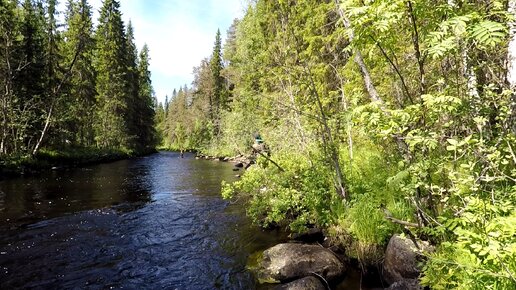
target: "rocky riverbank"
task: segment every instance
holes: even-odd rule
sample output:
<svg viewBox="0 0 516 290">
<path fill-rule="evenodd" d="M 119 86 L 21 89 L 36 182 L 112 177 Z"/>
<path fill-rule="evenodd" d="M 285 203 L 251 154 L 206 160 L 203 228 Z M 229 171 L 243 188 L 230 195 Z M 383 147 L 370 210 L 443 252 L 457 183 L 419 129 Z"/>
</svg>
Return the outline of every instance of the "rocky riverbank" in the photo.
<svg viewBox="0 0 516 290">
<path fill-rule="evenodd" d="M 335 252 L 319 243 L 303 243 L 296 241 L 279 244 L 268 249 L 259 255 L 256 265 L 250 266 L 260 283 L 269 283 L 277 285 L 273 289 L 286 289 L 291 290 L 312 289 L 316 290 L 333 289 L 352 289 L 357 286 L 361 289 L 417 290 L 425 289 L 419 283 L 421 265 L 427 252 L 432 251 L 432 247 L 428 243 L 419 241 L 415 243 L 410 239 L 395 234 L 391 239 L 386 249 L 384 263 L 378 266 L 379 271 L 373 275 L 361 274 L 360 285 L 351 285 L 346 280 L 356 269 L 356 263 L 344 255 Z"/>
<path fill-rule="evenodd" d="M 304 233 L 291 235 L 292 241 L 274 246 L 256 255 L 250 263 L 249 267 L 255 274 L 260 283 L 273 285 L 274 289 L 288 289 L 292 290 L 311 289 L 337 289 L 348 290 L 352 289 L 373 290 L 385 289 L 394 290 L 420 290 L 424 289 L 419 282 L 421 267 L 425 260 L 426 254 L 434 249 L 427 242 L 415 241 L 400 235 L 394 235 L 390 240 L 385 250 L 383 262 L 368 269 L 362 269 L 359 261 L 354 260 L 347 256 L 344 249 L 337 246 L 331 246 L 323 231 L 318 229 L 311 229 Z M 233 162 L 235 166 L 234 171 L 238 171 L 249 168 L 255 162 L 251 156 L 220 157 L 197 155 L 197 159 L 210 160 L 224 162 Z"/>
<path fill-rule="evenodd" d="M 220 162 L 230 162 L 234 164 L 234 168 L 233 171 L 238 172 L 242 170 L 248 169 L 251 165 L 255 164 L 255 160 L 252 156 L 238 155 L 233 157 L 221 156 L 214 156 L 199 154 L 199 152 L 196 156 L 196 159 L 209 160 Z M 240 177 L 240 174 L 237 174 L 237 177 Z"/>
</svg>

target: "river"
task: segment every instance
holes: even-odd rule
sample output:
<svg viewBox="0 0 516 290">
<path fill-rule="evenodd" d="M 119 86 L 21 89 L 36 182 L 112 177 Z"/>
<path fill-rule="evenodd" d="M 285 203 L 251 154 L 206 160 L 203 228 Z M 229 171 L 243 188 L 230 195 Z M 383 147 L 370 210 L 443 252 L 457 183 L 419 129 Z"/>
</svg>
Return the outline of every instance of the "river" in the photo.
<svg viewBox="0 0 516 290">
<path fill-rule="evenodd" d="M 245 267 L 249 255 L 284 240 L 281 234 L 261 231 L 246 218 L 242 208 L 220 198 L 220 185 L 222 180 L 231 181 L 235 179 L 231 164 L 211 161 L 195 160 L 191 154 L 181 159 L 177 153 L 161 152 L 146 157 L 72 169 L 51 171 L 35 176 L 0 181 L 0 289 L 255 289 L 257 285 L 252 275 Z"/>
</svg>

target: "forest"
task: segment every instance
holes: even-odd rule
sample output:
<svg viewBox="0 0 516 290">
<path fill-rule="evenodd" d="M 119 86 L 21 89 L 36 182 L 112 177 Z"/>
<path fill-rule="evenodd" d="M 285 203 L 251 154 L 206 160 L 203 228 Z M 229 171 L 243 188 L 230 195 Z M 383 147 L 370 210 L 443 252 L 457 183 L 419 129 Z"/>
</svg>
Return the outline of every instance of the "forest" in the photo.
<svg viewBox="0 0 516 290">
<path fill-rule="evenodd" d="M 74 158 L 83 154 L 95 155 L 118 152 L 124 156 L 144 153 L 154 150 L 157 139 L 154 127 L 154 117 L 155 101 L 149 71 L 149 48 L 145 45 L 139 52 L 134 42 L 134 31 L 131 23 L 124 24 L 121 17 L 119 1 L 104 0 L 97 24 L 92 21 L 92 9 L 86 0 L 68 0 L 65 4 L 65 11 L 58 11 L 58 4 L 56 0 L 35 1 L 29 0 L 20 1 L 2 0 L 0 4 L 0 95 L 0 154 L 2 166 L 15 165 L 24 160 L 30 160 L 42 155 L 63 155 L 66 151 Z"/>
<path fill-rule="evenodd" d="M 260 134 L 269 148 L 271 157 L 283 170 L 261 157 L 237 182 L 223 185 L 223 196 L 244 202 L 249 216 L 264 228 L 279 227 L 295 232 L 311 227 L 324 228 L 336 243 L 344 247 L 347 254 L 359 260 L 364 268 L 381 263 L 384 247 L 393 233 L 403 233 L 435 244 L 436 250 L 428 255 L 420 281 L 432 289 L 515 289 L 516 281 L 516 86 L 516 1 L 340 0 L 253 0 L 242 18 L 234 21 L 223 44 L 219 30 L 216 35 L 212 54 L 194 69 L 194 82 L 176 91 L 156 108 L 157 129 L 163 146 L 177 150 L 194 149 L 213 156 L 249 155 L 254 133 Z"/>
</svg>

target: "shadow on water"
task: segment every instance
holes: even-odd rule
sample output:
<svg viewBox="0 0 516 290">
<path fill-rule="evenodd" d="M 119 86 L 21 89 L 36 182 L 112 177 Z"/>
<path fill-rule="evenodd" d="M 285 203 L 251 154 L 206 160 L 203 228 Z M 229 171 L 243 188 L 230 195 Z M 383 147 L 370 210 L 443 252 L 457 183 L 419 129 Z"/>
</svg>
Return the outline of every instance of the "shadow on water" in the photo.
<svg viewBox="0 0 516 290">
<path fill-rule="evenodd" d="M 75 288 L 98 289 L 112 288 L 147 289 L 252 289 L 257 287 L 255 280 L 245 267 L 249 255 L 281 241 L 284 237 L 263 232 L 251 225 L 240 207 L 232 205 L 220 198 L 220 181 L 234 179 L 231 164 L 208 161 L 196 161 L 191 155 L 181 159 L 177 153 L 162 152 L 148 157 L 62 171 L 54 171 L 38 176 L 0 181 L 0 289 L 32 289 Z"/>
</svg>

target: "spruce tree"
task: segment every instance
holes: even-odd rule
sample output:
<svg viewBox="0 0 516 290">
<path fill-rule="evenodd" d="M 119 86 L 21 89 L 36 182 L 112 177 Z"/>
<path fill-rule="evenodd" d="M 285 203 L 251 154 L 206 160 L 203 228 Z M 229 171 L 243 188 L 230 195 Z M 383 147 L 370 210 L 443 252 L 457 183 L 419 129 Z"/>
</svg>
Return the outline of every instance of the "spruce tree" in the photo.
<svg viewBox="0 0 516 290">
<path fill-rule="evenodd" d="M 91 15 L 91 8 L 86 0 L 68 0 L 66 14 L 65 13 L 66 29 L 63 36 L 67 41 L 63 44 L 64 62 L 68 68 L 75 60 L 73 68 L 70 72 L 70 76 L 67 82 L 66 97 L 63 106 L 66 110 L 62 114 L 62 130 L 61 134 L 74 145 L 86 147 L 94 145 L 94 132 L 92 126 L 94 119 L 94 109 L 96 92 L 95 89 L 95 71 L 93 67 L 93 51 L 95 47 L 95 43 L 93 37 L 93 27 Z"/>
<path fill-rule="evenodd" d="M 212 74 L 213 80 L 213 102 L 215 118 L 218 118 L 218 114 L 220 113 L 220 110 L 225 108 L 227 104 L 225 97 L 224 90 L 224 79 L 221 74 L 223 69 L 222 56 L 222 50 L 221 37 L 220 30 L 217 30 L 215 42 L 213 51 L 210 63 L 210 69 Z"/>
<path fill-rule="evenodd" d="M 124 25 L 121 17 L 120 6 L 119 2 L 115 0 L 105 0 L 100 12 L 99 24 L 96 33 L 95 66 L 97 73 L 96 84 L 97 94 L 97 104 L 95 128 L 97 145 L 102 148 L 129 148 L 129 129 L 126 121 L 130 112 L 128 106 L 129 93 L 127 91 L 128 86 L 127 49 L 127 41 L 124 29 Z"/>
<path fill-rule="evenodd" d="M 130 147 L 138 151 L 141 149 L 139 142 L 140 121 L 141 117 L 139 116 L 141 112 L 139 109 L 139 92 L 138 69 L 137 65 L 138 53 L 134 39 L 134 30 L 131 22 L 129 20 L 126 30 L 126 47 L 127 51 L 126 56 L 127 64 L 127 106 L 128 112 L 126 120 L 130 142 Z"/>
<path fill-rule="evenodd" d="M 138 134 L 138 144 L 141 149 L 146 150 L 152 149 L 156 144 L 156 135 L 154 119 L 155 119 L 155 102 L 151 80 L 151 73 L 149 69 L 149 49 L 146 43 L 139 54 L 138 69 L 139 92 L 138 96 L 137 109 L 138 125 L 139 129 Z"/>
<path fill-rule="evenodd" d="M 17 101 L 13 105 L 13 113 L 11 122 L 14 124 L 12 132 L 14 151 L 22 153 L 29 152 L 34 145 L 34 141 L 37 137 L 37 132 L 42 129 L 43 117 L 45 114 L 44 108 L 47 103 L 48 76 L 46 73 L 48 63 L 46 57 L 45 51 L 46 47 L 45 16 L 43 7 L 41 3 L 36 6 L 31 0 L 25 0 L 22 6 L 21 43 L 20 43 L 18 68 L 13 71 L 13 77 L 14 93 L 17 97 Z"/>
<path fill-rule="evenodd" d="M 0 108 L 0 157 L 7 155 L 12 154 L 18 141 L 14 135 L 15 131 L 18 126 L 14 119 L 20 115 L 15 110 L 16 104 L 20 103 L 19 94 L 15 93 L 15 86 L 14 82 L 17 75 L 16 68 L 20 67 L 23 58 L 20 47 L 21 32 L 22 20 L 19 13 L 16 13 L 17 5 L 17 1 L 0 1 L 0 93 L 1 97 Z"/>
<path fill-rule="evenodd" d="M 51 132 L 51 128 L 55 128 L 55 122 L 60 112 L 59 106 L 63 100 L 62 95 L 62 85 L 66 77 L 64 69 L 61 62 L 63 58 L 60 49 L 63 40 L 60 33 L 58 19 L 59 12 L 57 11 L 58 1 L 54 0 L 47 0 L 46 4 L 45 19 L 45 41 L 45 91 L 44 98 L 40 107 L 42 111 L 41 118 L 42 116 L 41 125 L 36 136 L 36 140 L 32 154 L 35 155 L 43 145 L 47 138 L 57 145 L 63 145 L 65 140 L 55 130 Z M 39 10 L 44 11 L 41 7 L 42 3 L 38 2 Z"/>
</svg>

